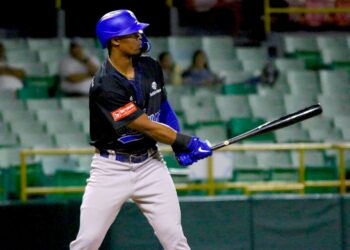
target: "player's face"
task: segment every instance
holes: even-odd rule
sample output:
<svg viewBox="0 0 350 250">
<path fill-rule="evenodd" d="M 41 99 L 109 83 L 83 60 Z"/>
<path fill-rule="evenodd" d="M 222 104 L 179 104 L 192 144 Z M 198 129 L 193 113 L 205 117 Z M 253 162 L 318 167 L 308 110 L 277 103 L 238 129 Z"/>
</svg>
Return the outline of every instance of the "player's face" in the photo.
<svg viewBox="0 0 350 250">
<path fill-rule="evenodd" d="M 129 35 L 121 36 L 123 37 L 118 37 L 119 43 L 119 48 L 124 52 L 127 54 L 132 55 L 138 55 L 141 51 L 141 34 L 137 32 Z"/>
</svg>

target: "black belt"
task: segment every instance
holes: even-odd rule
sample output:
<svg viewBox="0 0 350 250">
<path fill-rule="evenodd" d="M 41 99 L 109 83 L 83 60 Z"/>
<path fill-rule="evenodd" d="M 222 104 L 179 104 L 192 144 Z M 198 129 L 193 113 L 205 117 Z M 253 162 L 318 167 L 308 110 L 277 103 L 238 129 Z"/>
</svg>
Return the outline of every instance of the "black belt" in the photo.
<svg viewBox="0 0 350 250">
<path fill-rule="evenodd" d="M 113 150 L 107 150 L 103 149 L 103 150 L 96 149 L 96 153 L 100 154 L 103 157 L 115 160 L 122 162 L 131 163 L 140 163 L 144 161 L 155 154 L 158 150 L 156 146 L 154 147 L 149 149 L 143 153 L 133 154 L 124 153 Z"/>
</svg>

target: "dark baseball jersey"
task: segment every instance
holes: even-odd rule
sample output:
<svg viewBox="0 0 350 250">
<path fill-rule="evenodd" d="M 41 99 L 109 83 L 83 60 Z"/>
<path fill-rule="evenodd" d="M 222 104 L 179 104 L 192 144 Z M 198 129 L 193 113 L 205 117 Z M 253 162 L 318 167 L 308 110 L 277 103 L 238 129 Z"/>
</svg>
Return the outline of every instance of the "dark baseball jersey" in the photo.
<svg viewBox="0 0 350 250">
<path fill-rule="evenodd" d="M 159 120 L 161 102 L 166 100 L 166 94 L 162 71 L 158 62 L 151 58 L 142 56 L 133 58 L 133 63 L 135 71 L 135 79 L 129 80 L 112 66 L 108 59 L 103 63 L 93 79 L 90 89 L 89 101 L 90 115 L 90 144 L 101 150 L 106 149 L 110 149 L 131 154 L 135 154 L 144 152 L 155 145 L 156 141 L 137 131 L 129 129 L 125 126 L 137 118 L 144 113 L 148 116 L 150 120 L 157 121 Z"/>
</svg>

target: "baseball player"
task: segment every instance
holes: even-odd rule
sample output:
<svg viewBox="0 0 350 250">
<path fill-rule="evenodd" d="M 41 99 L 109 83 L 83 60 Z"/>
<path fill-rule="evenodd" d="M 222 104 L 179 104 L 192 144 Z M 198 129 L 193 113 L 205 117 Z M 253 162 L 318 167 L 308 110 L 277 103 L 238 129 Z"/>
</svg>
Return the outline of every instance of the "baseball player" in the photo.
<svg viewBox="0 0 350 250">
<path fill-rule="evenodd" d="M 197 137 L 188 136 L 179 132 L 179 126 L 176 116 L 168 102 L 161 68 L 155 60 L 146 56 L 141 56 L 142 52 L 150 48 L 150 44 L 142 31 L 148 24 L 138 22 L 134 14 L 128 10 L 118 10 L 105 14 L 98 22 L 96 28 L 97 35 L 102 47 L 108 49 L 108 57 L 93 78 L 90 89 L 89 101 L 90 111 L 90 128 L 91 144 L 97 149 L 92 160 L 90 174 L 81 205 L 80 228 L 77 237 L 70 245 L 71 250 L 94 250 L 98 249 L 108 229 L 115 219 L 123 203 L 131 199 L 137 204 L 153 228 L 157 237 L 164 249 L 171 250 L 190 249 L 182 229 L 179 203 L 175 187 L 167 168 L 157 147 L 157 141 L 171 146 L 180 165 L 187 166 L 212 154 L 211 146 Z"/>
</svg>

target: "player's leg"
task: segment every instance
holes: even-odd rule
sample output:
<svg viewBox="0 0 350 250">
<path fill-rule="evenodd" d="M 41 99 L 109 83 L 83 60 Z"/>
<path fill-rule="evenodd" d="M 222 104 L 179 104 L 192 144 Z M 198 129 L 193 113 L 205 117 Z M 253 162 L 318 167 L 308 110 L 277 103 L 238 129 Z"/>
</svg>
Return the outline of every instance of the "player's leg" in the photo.
<svg viewBox="0 0 350 250">
<path fill-rule="evenodd" d="M 183 232 L 181 222 L 181 215 L 179 203 L 175 187 L 167 168 L 161 160 L 153 159 L 135 171 L 137 179 L 135 192 L 132 197 L 146 217 L 154 229 L 155 233 L 165 250 L 184 250 L 190 249 L 188 245 L 187 240 Z"/>
<path fill-rule="evenodd" d="M 116 161 L 104 158 L 100 156 L 94 156 L 90 176 L 85 191 L 81 207 L 79 232 L 77 238 L 70 245 L 70 250 L 97 250 L 101 244 L 110 226 L 113 222 L 123 203 L 130 197 L 132 186 L 131 175 L 127 170 L 131 168 L 122 163 L 120 164 Z"/>
</svg>

